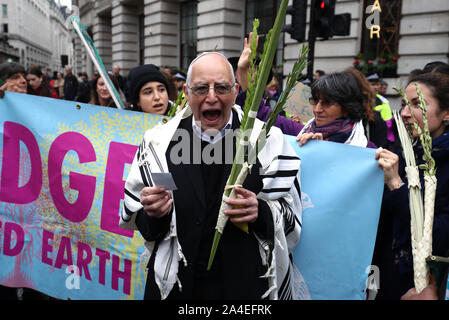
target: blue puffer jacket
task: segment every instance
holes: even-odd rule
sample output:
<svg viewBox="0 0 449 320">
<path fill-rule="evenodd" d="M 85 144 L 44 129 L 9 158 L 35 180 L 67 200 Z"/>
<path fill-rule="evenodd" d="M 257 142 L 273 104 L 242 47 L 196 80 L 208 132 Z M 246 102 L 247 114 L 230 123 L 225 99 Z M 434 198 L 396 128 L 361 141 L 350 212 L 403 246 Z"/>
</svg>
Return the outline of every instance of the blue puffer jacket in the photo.
<svg viewBox="0 0 449 320">
<path fill-rule="evenodd" d="M 409 194 L 405 172 L 405 160 L 400 153 L 399 173 L 405 184 L 400 188 L 391 192 L 385 187 L 381 215 L 373 263 L 379 266 L 381 283 L 379 293 L 379 298 L 392 299 L 399 299 L 409 288 L 414 287 L 413 280 L 413 261 L 411 245 Z M 433 236 L 433 255 L 446 256 L 449 251 L 449 128 L 442 135 L 433 140 L 432 156 L 435 160 L 437 171 L 436 170 L 437 185 L 435 201 Z M 423 149 L 419 143 L 414 149 L 418 164 L 422 164 Z M 424 191 L 423 171 L 420 170 L 421 186 Z"/>
</svg>

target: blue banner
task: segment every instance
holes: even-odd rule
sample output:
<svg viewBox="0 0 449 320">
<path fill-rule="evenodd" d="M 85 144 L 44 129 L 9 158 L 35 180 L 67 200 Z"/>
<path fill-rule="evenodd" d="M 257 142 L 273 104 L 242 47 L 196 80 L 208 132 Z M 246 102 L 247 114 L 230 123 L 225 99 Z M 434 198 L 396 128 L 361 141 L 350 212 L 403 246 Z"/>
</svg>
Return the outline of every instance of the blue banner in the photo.
<svg viewBox="0 0 449 320">
<path fill-rule="evenodd" d="M 302 231 L 299 243 L 293 253 L 294 261 L 304 279 L 303 298 L 317 300 L 365 299 L 368 275 L 371 269 L 376 272 L 377 268 L 371 268 L 371 264 L 379 218 L 383 187 L 383 171 L 378 168 L 374 149 L 364 148 L 324 141 L 310 141 L 300 148 L 294 137 L 287 137 L 301 159 L 301 189 L 304 209 Z"/>
<path fill-rule="evenodd" d="M 446 293 L 445 300 L 449 300 L 449 279 L 448 277 L 447 282 Z"/>
<path fill-rule="evenodd" d="M 142 265 L 140 257 L 144 250 L 144 241 L 140 233 L 119 228 L 119 218 L 125 180 L 135 153 L 145 131 L 159 122 L 161 117 L 147 114 L 29 95 L 6 92 L 0 103 L 0 285 L 33 288 L 53 297 L 63 299 L 142 299 L 146 280 L 146 266 Z"/>
</svg>

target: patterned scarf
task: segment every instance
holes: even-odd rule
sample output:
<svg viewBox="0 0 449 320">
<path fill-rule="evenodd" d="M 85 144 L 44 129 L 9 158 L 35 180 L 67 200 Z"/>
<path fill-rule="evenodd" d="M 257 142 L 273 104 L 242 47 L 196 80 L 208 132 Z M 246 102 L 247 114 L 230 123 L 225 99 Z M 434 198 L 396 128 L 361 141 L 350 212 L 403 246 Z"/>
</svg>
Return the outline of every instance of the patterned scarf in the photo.
<svg viewBox="0 0 449 320">
<path fill-rule="evenodd" d="M 305 131 L 305 133 L 313 132 L 314 133 L 323 133 L 323 140 L 328 140 L 331 135 L 338 134 L 342 134 L 345 136 L 349 136 L 353 128 L 353 124 L 350 119 L 342 118 L 338 118 L 324 125 L 320 126 L 316 126 L 316 121 L 313 121 L 311 125 Z"/>
</svg>

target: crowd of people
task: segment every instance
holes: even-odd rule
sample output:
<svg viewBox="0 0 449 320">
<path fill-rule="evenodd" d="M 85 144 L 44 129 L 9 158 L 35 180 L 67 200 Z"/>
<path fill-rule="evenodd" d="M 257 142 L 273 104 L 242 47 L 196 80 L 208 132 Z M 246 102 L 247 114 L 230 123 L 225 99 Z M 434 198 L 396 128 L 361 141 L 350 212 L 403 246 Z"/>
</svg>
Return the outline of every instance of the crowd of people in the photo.
<svg viewBox="0 0 449 320">
<path fill-rule="evenodd" d="M 216 52 L 203 53 L 192 61 L 187 72 L 151 64 L 135 66 L 125 78 L 117 65 L 108 75 L 128 110 L 166 116 L 179 94 L 184 95 L 188 105 L 172 119 L 177 125 L 152 129 L 146 132 L 126 182 L 124 207 L 120 222 L 123 228 L 137 229 L 151 247 L 145 296 L 149 299 L 231 299 L 290 298 L 292 293 L 286 288 L 295 275 L 280 272 L 273 278 L 267 266 L 289 271 L 289 255 L 299 239 L 301 227 L 300 219 L 299 160 L 281 134 L 295 135 L 301 147 L 310 140 L 323 140 L 377 149 L 376 160 L 383 171 L 385 184 L 373 262 L 380 270 L 380 289 L 376 299 L 411 299 L 437 297 L 434 283 L 419 296 L 414 289 L 407 176 L 397 129 L 386 93 L 388 84 L 375 73 L 366 75 L 352 67 L 339 72 L 327 73 L 318 69 L 311 83 L 311 105 L 314 117 L 304 124 L 297 115 L 282 114 L 275 122 L 276 129 L 269 136 L 266 152 L 259 156 L 255 165 L 260 169 L 252 171 L 243 185 L 234 187 L 237 198 L 222 200 L 222 194 L 230 168 L 229 164 L 176 164 L 168 156 L 176 141 L 171 141 L 181 129 L 191 132 L 189 143 L 198 138 L 201 151 L 221 146 L 228 129 L 237 129 L 240 124 L 248 83 L 250 41 L 246 38 L 241 57 L 230 59 Z M 433 254 L 449 257 L 449 65 L 443 62 L 431 62 L 419 69 L 412 70 L 405 90 L 410 106 L 403 100 L 399 115 L 412 131 L 415 153 L 420 164 L 423 160 L 423 151 L 415 125 L 424 128 L 423 115 L 419 108 L 416 86 L 420 88 L 428 107 L 427 120 L 432 142 L 432 154 L 436 163 L 437 185 L 433 234 Z M 5 63 L 0 65 L 1 90 L 89 103 L 112 108 L 117 107 L 102 77 L 97 74 L 89 80 L 87 74 L 73 75 L 70 68 L 65 68 L 65 76 L 59 72 L 51 79 L 35 66 L 26 71 L 19 63 Z M 205 271 L 219 208 L 223 200 L 230 205 L 225 214 L 235 223 L 248 223 L 250 232 L 244 234 L 232 223 L 227 225 L 211 271 Z M 141 157 L 155 138 L 159 136 L 166 149 L 157 149 L 148 160 L 153 171 L 170 171 L 178 188 L 174 192 L 153 184 L 141 167 Z M 257 124 L 266 121 L 281 92 L 282 79 L 271 73 L 257 115 Z M 293 187 L 275 193 L 279 183 Z M 280 173 L 267 178 L 266 171 Z M 281 171 L 282 166 L 288 167 L 290 171 Z M 178 259 L 167 259 L 174 254 Z"/>
</svg>

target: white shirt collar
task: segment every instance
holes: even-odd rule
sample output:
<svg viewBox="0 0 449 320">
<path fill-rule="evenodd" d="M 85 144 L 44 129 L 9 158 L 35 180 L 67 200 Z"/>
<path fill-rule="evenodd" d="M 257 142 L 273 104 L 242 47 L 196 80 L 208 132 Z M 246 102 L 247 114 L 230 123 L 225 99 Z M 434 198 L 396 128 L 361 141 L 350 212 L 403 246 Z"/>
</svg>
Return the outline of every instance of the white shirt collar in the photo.
<svg viewBox="0 0 449 320">
<path fill-rule="evenodd" d="M 233 114 L 232 110 L 231 110 L 229 119 L 226 125 L 219 131 L 216 129 L 209 129 L 205 131 L 201 130 L 200 122 L 195 120 L 194 115 L 192 117 L 192 128 L 194 133 L 202 140 L 209 143 L 213 144 L 219 141 L 229 132 L 232 127 Z"/>
</svg>

